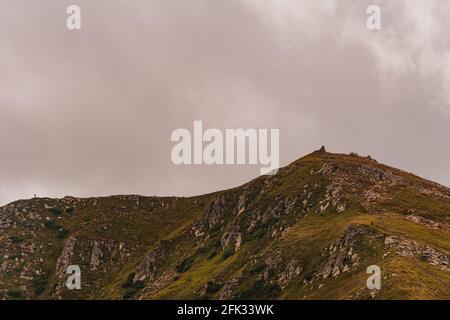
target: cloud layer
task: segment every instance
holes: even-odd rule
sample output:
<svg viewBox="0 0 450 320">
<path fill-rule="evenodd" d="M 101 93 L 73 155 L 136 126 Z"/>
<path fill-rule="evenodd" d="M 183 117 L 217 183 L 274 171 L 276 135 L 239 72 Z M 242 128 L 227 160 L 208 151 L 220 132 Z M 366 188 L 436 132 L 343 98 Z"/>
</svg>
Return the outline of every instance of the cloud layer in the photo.
<svg viewBox="0 0 450 320">
<path fill-rule="evenodd" d="M 74 1 L 43 1 L 4 0 L 0 12 L 0 203 L 33 196 L 88 196 L 133 193 L 148 195 L 193 195 L 235 186 L 258 175 L 259 166 L 174 166 L 170 159 L 170 133 L 177 128 L 192 128 L 194 120 L 202 120 L 205 126 L 217 128 L 280 128 L 280 159 L 283 166 L 324 144 L 331 151 L 370 154 L 378 160 L 450 186 L 450 37 L 450 3 L 445 0 L 392 1 L 234 0 L 227 1 L 135 0 L 126 2 L 109 0 L 75 1 L 82 9 L 82 31 L 70 31 L 65 28 L 66 8 Z M 382 30 L 370 32 L 366 27 L 366 8 L 373 2 L 382 8 Z"/>
</svg>

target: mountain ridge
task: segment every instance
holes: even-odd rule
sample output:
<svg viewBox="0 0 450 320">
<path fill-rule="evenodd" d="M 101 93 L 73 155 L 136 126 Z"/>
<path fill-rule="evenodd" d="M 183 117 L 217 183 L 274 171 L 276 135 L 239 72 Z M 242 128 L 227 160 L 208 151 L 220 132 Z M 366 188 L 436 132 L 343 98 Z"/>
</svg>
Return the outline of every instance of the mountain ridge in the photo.
<svg viewBox="0 0 450 320">
<path fill-rule="evenodd" d="M 7 299 L 176 299 L 379 299 L 450 299 L 450 188 L 377 162 L 370 157 L 329 153 L 322 148 L 279 169 L 276 175 L 258 177 L 238 187 L 193 197 L 147 197 L 135 195 L 84 198 L 66 197 L 61 199 L 37 198 L 16 201 L 0 208 L 0 228 L 3 245 L 0 250 L 0 297 Z M 367 268 L 371 265 L 380 265 L 383 277 L 381 290 L 370 290 L 366 288 Z M 68 290 L 65 286 L 67 266 L 80 265 L 82 290 Z"/>
</svg>

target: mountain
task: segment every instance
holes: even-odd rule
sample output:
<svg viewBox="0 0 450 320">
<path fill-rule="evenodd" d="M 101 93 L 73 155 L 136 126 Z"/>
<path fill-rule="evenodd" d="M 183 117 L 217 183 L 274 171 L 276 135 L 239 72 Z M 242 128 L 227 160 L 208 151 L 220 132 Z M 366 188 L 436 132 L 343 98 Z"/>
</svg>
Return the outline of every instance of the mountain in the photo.
<svg viewBox="0 0 450 320">
<path fill-rule="evenodd" d="M 60 199 L 38 198 L 17 201 L 0 208 L 0 298 L 13 299 L 324 299 L 450 299 L 450 189 L 406 172 L 378 163 L 370 157 L 329 153 L 322 148 L 280 169 L 276 175 L 259 177 L 237 188 L 195 197 L 146 197 L 134 195 L 82 199 L 71 197 Z M 79 265 L 81 272 L 81 290 L 70 290 L 65 287 L 68 265 Z M 381 289 L 368 289 L 366 283 L 368 277 L 367 268 L 376 264 L 381 270 Z"/>
</svg>

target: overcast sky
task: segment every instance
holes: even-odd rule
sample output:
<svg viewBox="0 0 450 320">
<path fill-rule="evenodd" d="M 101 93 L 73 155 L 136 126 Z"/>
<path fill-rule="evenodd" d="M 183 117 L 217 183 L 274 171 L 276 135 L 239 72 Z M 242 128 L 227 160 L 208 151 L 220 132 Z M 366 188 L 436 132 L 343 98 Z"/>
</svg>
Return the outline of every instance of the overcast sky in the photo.
<svg viewBox="0 0 450 320">
<path fill-rule="evenodd" d="M 236 186 L 258 176 L 260 166 L 176 166 L 170 161 L 171 133 L 176 128 L 192 129 L 194 120 L 202 120 L 205 128 L 280 128 L 280 165 L 285 165 L 323 145 L 331 152 L 369 154 L 380 161 L 450 186 L 450 0 L 388 0 L 384 1 L 308 0 L 139 0 L 120 1 L 106 0 L 38 0 L 0 0 L 0 204 L 34 196 L 91 196 L 117 194 L 166 195 L 194 195 Z M 81 6 L 82 29 L 70 32 L 65 25 L 66 9 L 71 3 Z M 366 28 L 366 9 L 371 3 L 381 6 L 382 30 L 373 32 Z"/>
</svg>

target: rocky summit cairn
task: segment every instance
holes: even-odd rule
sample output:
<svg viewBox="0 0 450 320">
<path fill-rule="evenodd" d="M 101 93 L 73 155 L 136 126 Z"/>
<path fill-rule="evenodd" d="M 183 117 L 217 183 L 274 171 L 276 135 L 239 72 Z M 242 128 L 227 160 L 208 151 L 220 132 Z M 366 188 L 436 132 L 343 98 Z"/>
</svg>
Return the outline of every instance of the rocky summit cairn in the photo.
<svg viewBox="0 0 450 320">
<path fill-rule="evenodd" d="M 319 152 L 324 153 L 326 152 L 325 146 L 322 146 L 319 150 Z"/>
</svg>

